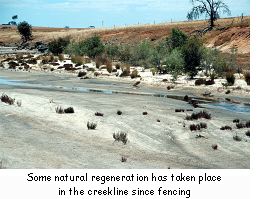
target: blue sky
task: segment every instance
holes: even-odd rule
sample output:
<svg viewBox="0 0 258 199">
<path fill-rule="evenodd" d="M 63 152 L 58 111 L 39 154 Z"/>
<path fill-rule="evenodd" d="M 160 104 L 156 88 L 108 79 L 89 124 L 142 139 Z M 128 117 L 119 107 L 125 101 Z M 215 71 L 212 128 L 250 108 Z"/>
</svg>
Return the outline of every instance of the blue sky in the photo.
<svg viewBox="0 0 258 199">
<path fill-rule="evenodd" d="M 27 21 L 34 26 L 61 27 L 68 26 L 78 28 L 83 27 L 87 27 L 91 25 L 98 27 L 102 27 L 102 20 L 104 23 L 104 27 L 131 25 L 140 23 L 141 24 L 166 22 L 171 20 L 176 21 L 186 20 L 186 15 L 192 5 L 189 0 L 108 0 L 32 0 L 0 0 L 0 24 L 9 22 L 12 16 L 18 14 L 18 21 Z M 245 15 L 250 15 L 250 0 L 223 0 L 229 6 L 233 16 L 239 16 L 242 12 Z"/>
</svg>

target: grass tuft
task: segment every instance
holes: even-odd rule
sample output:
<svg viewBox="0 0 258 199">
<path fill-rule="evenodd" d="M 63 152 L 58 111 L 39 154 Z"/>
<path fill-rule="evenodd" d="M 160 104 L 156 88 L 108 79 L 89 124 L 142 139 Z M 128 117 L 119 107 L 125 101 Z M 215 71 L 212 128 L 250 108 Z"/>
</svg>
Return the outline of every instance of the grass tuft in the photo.
<svg viewBox="0 0 258 199">
<path fill-rule="evenodd" d="M 97 124 L 92 122 L 87 122 L 87 126 L 88 130 L 95 130 L 97 126 Z"/>
<path fill-rule="evenodd" d="M 103 117 L 105 115 L 103 113 L 97 112 L 96 111 L 95 116 Z"/>
<path fill-rule="evenodd" d="M 0 97 L 2 102 L 10 105 L 13 105 L 15 101 L 16 100 L 12 98 L 5 94 L 1 94 L 3 95 Z"/>
<path fill-rule="evenodd" d="M 113 137 L 115 141 L 120 142 L 121 141 L 124 145 L 128 142 L 127 133 L 123 132 L 119 132 L 117 133 L 113 133 Z"/>
<path fill-rule="evenodd" d="M 224 126 L 219 129 L 221 130 L 232 130 L 232 127 L 228 126 Z"/>
<path fill-rule="evenodd" d="M 118 110 L 117 113 L 117 115 L 122 115 L 122 111 Z"/>
<path fill-rule="evenodd" d="M 211 119 L 211 115 L 205 111 L 202 111 L 198 113 L 191 113 L 193 114 L 189 116 L 188 114 L 185 119 L 188 120 L 197 120 L 202 118 L 207 119 Z"/>
</svg>

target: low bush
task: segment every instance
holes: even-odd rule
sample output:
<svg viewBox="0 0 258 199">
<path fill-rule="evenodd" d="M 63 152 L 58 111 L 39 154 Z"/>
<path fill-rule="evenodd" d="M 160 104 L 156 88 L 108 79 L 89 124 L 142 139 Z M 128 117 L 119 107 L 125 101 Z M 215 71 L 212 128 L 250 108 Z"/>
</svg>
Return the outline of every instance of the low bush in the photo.
<svg viewBox="0 0 258 199">
<path fill-rule="evenodd" d="M 13 61 L 11 61 L 7 64 L 9 65 L 9 69 L 16 69 L 17 66 L 19 66 L 19 64 Z"/>
<path fill-rule="evenodd" d="M 64 109 L 60 106 L 59 106 L 55 108 L 56 113 L 61 114 L 65 113 L 64 112 Z"/>
<path fill-rule="evenodd" d="M 122 66 L 118 63 L 117 64 L 116 62 L 115 67 L 118 71 L 121 67 Z"/>
<path fill-rule="evenodd" d="M 48 56 L 42 56 L 42 64 L 46 64 L 50 63 L 54 61 L 54 56 L 52 55 Z"/>
<path fill-rule="evenodd" d="M 102 56 L 98 56 L 95 58 L 96 68 L 98 68 L 102 65 L 106 65 L 107 69 L 112 72 L 112 61 L 105 55 L 100 55 Z M 111 67 L 111 71 L 110 69 Z"/>
<path fill-rule="evenodd" d="M 230 94 L 232 92 L 229 90 L 227 90 L 225 94 Z"/>
<path fill-rule="evenodd" d="M 85 71 L 81 71 L 78 73 L 78 77 L 82 77 L 86 75 L 87 73 Z"/>
<path fill-rule="evenodd" d="M 65 59 L 63 54 L 59 54 L 58 57 L 59 61 L 64 61 L 64 59 Z"/>
<path fill-rule="evenodd" d="M 70 114 L 74 113 L 74 111 L 73 107 L 69 107 L 65 109 L 64 108 L 64 113 Z"/>
<path fill-rule="evenodd" d="M 83 56 L 75 55 L 71 57 L 71 61 L 76 64 L 81 65 L 83 65 L 85 63 L 84 58 Z"/>
<path fill-rule="evenodd" d="M 214 79 L 210 79 L 205 81 L 205 85 L 208 85 L 206 86 L 210 85 L 214 85 L 215 83 Z"/>
<path fill-rule="evenodd" d="M 239 119 L 235 119 L 234 118 L 233 123 L 239 123 L 241 121 Z"/>
<path fill-rule="evenodd" d="M 127 160 L 128 159 L 124 156 L 121 157 L 121 162 L 126 162 Z"/>
<path fill-rule="evenodd" d="M 239 129 L 246 128 L 246 124 L 244 123 L 236 123 L 236 127 Z"/>
<path fill-rule="evenodd" d="M 141 113 L 144 115 L 148 115 L 148 113 L 146 112 Z"/>
<path fill-rule="evenodd" d="M 36 65 L 37 63 L 37 59 L 33 58 L 26 61 L 28 62 L 26 63 Z"/>
<path fill-rule="evenodd" d="M 15 101 L 16 100 L 12 98 L 5 94 L 1 94 L 3 95 L 0 97 L 2 102 L 10 105 L 13 105 Z"/>
<path fill-rule="evenodd" d="M 87 122 L 87 126 L 88 130 L 95 130 L 97 126 L 97 124 L 92 122 Z"/>
<path fill-rule="evenodd" d="M 59 54 L 63 53 L 64 49 L 67 47 L 70 42 L 70 39 L 68 38 L 59 38 L 57 39 L 56 39 L 52 41 L 48 44 L 48 47 L 49 51 L 55 55 L 59 55 Z"/>
<path fill-rule="evenodd" d="M 130 75 L 130 66 L 123 66 L 122 69 L 122 74 L 121 72 L 120 77 L 125 77 Z"/>
<path fill-rule="evenodd" d="M 133 79 L 141 76 L 138 75 L 138 71 L 136 69 L 134 70 L 133 70 L 130 76 L 132 80 Z"/>
<path fill-rule="evenodd" d="M 212 147 L 215 151 L 216 150 L 218 149 L 218 145 L 217 144 L 213 144 Z"/>
<path fill-rule="evenodd" d="M 235 82 L 235 77 L 233 72 L 227 72 L 226 77 L 227 82 L 229 86 L 233 86 Z"/>
<path fill-rule="evenodd" d="M 112 61 L 108 59 L 107 60 L 105 64 L 107 68 L 107 71 L 110 73 L 114 72 L 113 71 Z"/>
<path fill-rule="evenodd" d="M 167 90 L 170 90 L 175 88 L 175 85 L 170 85 L 172 86 L 167 86 Z"/>
<path fill-rule="evenodd" d="M 122 115 L 122 111 L 118 110 L 117 113 L 117 115 Z"/>
<path fill-rule="evenodd" d="M 188 95 L 185 95 L 184 97 L 184 101 L 188 101 L 189 99 Z"/>
<path fill-rule="evenodd" d="M 175 109 L 175 112 L 185 112 L 185 110 L 183 109 Z"/>
<path fill-rule="evenodd" d="M 200 123 L 200 127 L 203 129 L 207 129 L 207 124 L 205 123 Z"/>
<path fill-rule="evenodd" d="M 199 124 L 191 124 L 190 126 L 190 130 L 193 131 L 201 130 L 201 128 Z"/>
<path fill-rule="evenodd" d="M 194 100 L 190 100 L 188 103 L 192 105 L 194 108 L 198 108 L 199 107 L 198 102 L 199 101 Z"/>
<path fill-rule="evenodd" d="M 69 107 L 65 109 L 63 107 L 59 106 L 55 108 L 56 113 L 61 114 L 65 114 L 63 113 L 69 114 L 74 113 L 74 111 L 73 107 Z"/>
<path fill-rule="evenodd" d="M 250 85 L 250 72 L 246 72 L 244 75 L 246 83 L 248 84 L 246 85 Z"/>
<path fill-rule="evenodd" d="M 113 137 L 115 141 L 120 142 L 121 141 L 124 145 L 128 142 L 127 133 L 123 132 L 119 132 L 117 133 L 113 133 Z"/>
<path fill-rule="evenodd" d="M 199 78 L 201 79 L 197 79 L 195 82 L 195 86 L 205 85 L 206 81 L 206 79 L 205 79 Z"/>
<path fill-rule="evenodd" d="M 228 126 L 224 126 L 219 129 L 221 130 L 232 130 L 232 127 Z"/>
<path fill-rule="evenodd" d="M 19 99 L 16 103 L 18 107 L 21 107 L 22 105 L 22 101 L 20 100 Z"/>
<path fill-rule="evenodd" d="M 103 113 L 97 112 L 96 111 L 95 116 L 103 117 L 105 115 Z"/>
<path fill-rule="evenodd" d="M 233 135 L 233 140 L 238 141 L 238 142 L 242 141 L 242 138 L 240 136 L 236 135 L 234 137 Z"/>
<path fill-rule="evenodd" d="M 200 78 L 195 81 L 195 86 L 205 85 L 209 86 L 207 85 L 214 85 L 215 83 L 214 79 L 210 79 L 208 80 Z"/>
<path fill-rule="evenodd" d="M 192 113 L 192 115 L 190 116 L 186 116 L 186 120 L 197 120 L 202 118 L 207 119 L 211 119 L 211 115 L 205 111 L 202 111 L 198 113 Z"/>
<path fill-rule="evenodd" d="M 195 131 L 203 129 L 207 129 L 207 124 L 205 123 L 201 123 L 199 124 L 191 124 L 189 127 L 191 131 Z"/>
<path fill-rule="evenodd" d="M 250 130 L 249 130 L 244 134 L 249 137 L 250 137 Z"/>
<path fill-rule="evenodd" d="M 246 128 L 250 128 L 250 121 L 247 121 L 246 124 Z"/>
</svg>

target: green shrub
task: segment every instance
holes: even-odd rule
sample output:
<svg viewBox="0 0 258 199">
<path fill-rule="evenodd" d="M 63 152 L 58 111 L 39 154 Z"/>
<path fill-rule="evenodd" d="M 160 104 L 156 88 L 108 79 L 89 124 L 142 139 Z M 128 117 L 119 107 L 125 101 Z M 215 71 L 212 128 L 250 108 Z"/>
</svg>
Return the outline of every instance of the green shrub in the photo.
<svg viewBox="0 0 258 199">
<path fill-rule="evenodd" d="M 203 45 L 201 41 L 196 37 L 191 37 L 191 38 L 187 40 L 186 44 L 182 47 L 182 51 L 185 63 L 185 67 L 184 67 L 186 74 L 187 72 L 192 79 L 198 72 L 198 67 L 200 67 L 203 54 Z"/>
<path fill-rule="evenodd" d="M 101 40 L 100 41 L 100 37 L 95 35 L 96 36 L 91 37 L 80 43 L 81 52 L 83 52 L 91 58 L 95 58 L 100 55 L 104 52 L 104 46 Z"/>
<path fill-rule="evenodd" d="M 117 45 L 113 44 L 108 44 L 106 45 L 105 46 L 105 55 L 106 53 L 108 57 L 112 60 L 116 59 L 117 57 L 118 59 L 119 53 L 119 47 Z"/>
<path fill-rule="evenodd" d="M 170 50 L 171 52 L 171 50 L 176 48 L 181 47 L 185 44 L 188 38 L 186 34 L 182 31 L 178 29 L 174 28 L 173 28 L 170 35 L 166 40 L 167 45 Z"/>
<path fill-rule="evenodd" d="M 98 56 L 102 55 L 105 49 L 105 48 L 101 40 L 100 41 L 100 37 L 95 35 L 95 36 L 89 38 L 80 42 L 72 42 L 66 47 L 65 52 L 71 55 L 79 55 L 84 56 L 82 55 L 87 55 L 91 58 L 95 58 Z"/>
<path fill-rule="evenodd" d="M 131 53 L 132 55 L 131 51 L 131 47 L 128 45 L 120 45 L 119 48 L 119 60 L 126 63 L 129 62 L 129 61 L 131 57 Z"/>
<path fill-rule="evenodd" d="M 57 39 L 56 39 L 52 41 L 48 44 L 48 48 L 50 52 L 51 52 L 55 55 L 58 55 L 64 52 L 64 50 L 68 45 L 70 43 L 70 39 L 68 38 L 59 38 Z"/>
<path fill-rule="evenodd" d="M 141 42 L 141 43 L 134 47 L 130 58 L 130 62 L 132 65 L 146 67 L 147 69 L 150 65 L 150 61 L 149 59 L 151 56 L 152 52 L 152 48 L 153 48 L 150 43 L 151 42 L 145 41 Z"/>
<path fill-rule="evenodd" d="M 171 54 L 167 57 L 165 62 L 166 66 L 166 70 L 170 73 L 172 74 L 174 80 L 176 80 L 178 75 L 183 73 L 184 67 L 184 60 L 182 56 L 182 54 L 179 50 L 175 49 L 173 50 L 172 50 Z"/>
<path fill-rule="evenodd" d="M 26 42 L 32 38 L 32 27 L 28 22 L 24 21 L 22 22 L 20 22 L 17 27 L 18 31 L 21 36 L 23 42 Z"/>
</svg>

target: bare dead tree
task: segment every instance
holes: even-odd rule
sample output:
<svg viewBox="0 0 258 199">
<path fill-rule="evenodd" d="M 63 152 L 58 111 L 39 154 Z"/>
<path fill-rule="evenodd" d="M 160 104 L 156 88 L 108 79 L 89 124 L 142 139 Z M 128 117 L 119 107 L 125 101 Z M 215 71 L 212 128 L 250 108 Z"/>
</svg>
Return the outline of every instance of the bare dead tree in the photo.
<svg viewBox="0 0 258 199">
<path fill-rule="evenodd" d="M 188 20 L 198 19 L 201 15 L 206 15 L 204 16 L 209 17 L 209 24 L 211 29 L 215 26 L 214 22 L 218 19 L 220 18 L 220 14 L 222 13 L 225 14 L 230 15 L 231 13 L 228 6 L 222 1 L 220 0 L 191 0 L 193 7 L 192 9 L 187 15 Z"/>
</svg>

